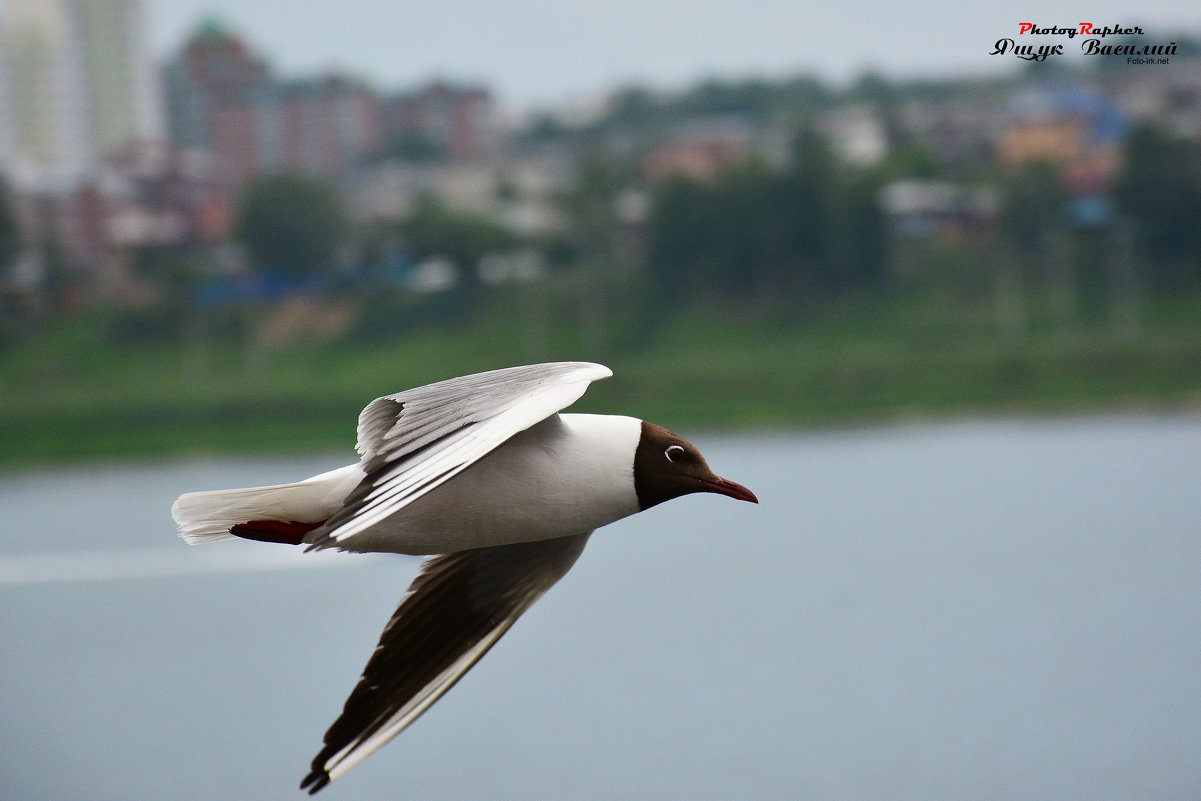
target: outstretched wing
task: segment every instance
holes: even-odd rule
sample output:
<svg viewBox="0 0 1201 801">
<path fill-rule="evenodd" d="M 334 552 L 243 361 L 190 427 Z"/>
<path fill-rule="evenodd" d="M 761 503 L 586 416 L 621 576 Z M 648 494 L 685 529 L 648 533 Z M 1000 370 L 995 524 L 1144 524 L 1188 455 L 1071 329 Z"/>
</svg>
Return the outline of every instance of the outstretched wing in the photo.
<svg viewBox="0 0 1201 801">
<path fill-rule="evenodd" d="M 515 435 L 575 402 L 592 382 L 613 374 L 603 365 L 579 362 L 563 362 L 515 367 L 456 378 L 376 399 L 363 410 L 358 422 L 358 446 L 366 477 L 348 497 L 344 506 L 313 536 L 311 548 L 336 546 L 385 518 L 458 473 Z"/>
<path fill-rule="evenodd" d="M 313 794 L 369 755 L 410 724 L 460 679 L 538 598 L 569 570 L 583 549 L 591 532 L 562 538 L 477 549 L 429 557 L 382 634 L 378 645 L 341 715 L 324 736 L 325 746 L 316 757 L 301 787 Z"/>
</svg>

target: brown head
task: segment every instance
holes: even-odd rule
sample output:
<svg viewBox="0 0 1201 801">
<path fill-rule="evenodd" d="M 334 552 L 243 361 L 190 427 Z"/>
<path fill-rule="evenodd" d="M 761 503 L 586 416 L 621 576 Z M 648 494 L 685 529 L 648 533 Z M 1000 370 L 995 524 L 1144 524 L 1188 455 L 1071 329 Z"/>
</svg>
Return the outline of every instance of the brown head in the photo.
<svg viewBox="0 0 1201 801">
<path fill-rule="evenodd" d="M 634 457 L 634 483 L 641 510 L 683 495 L 698 492 L 712 492 L 740 500 L 758 503 L 756 496 L 746 487 L 720 477 L 712 471 L 699 451 L 687 441 L 663 427 L 643 421 L 641 425 L 641 435 Z"/>
</svg>

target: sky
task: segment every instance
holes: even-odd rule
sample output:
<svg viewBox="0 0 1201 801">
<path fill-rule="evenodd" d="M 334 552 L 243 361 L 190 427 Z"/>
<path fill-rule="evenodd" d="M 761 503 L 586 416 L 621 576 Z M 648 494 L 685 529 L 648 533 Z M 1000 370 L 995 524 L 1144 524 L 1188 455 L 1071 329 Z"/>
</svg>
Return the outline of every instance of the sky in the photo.
<svg viewBox="0 0 1201 801">
<path fill-rule="evenodd" d="M 246 37 L 283 75 L 298 77 L 333 69 L 364 77 L 383 90 L 408 88 L 432 77 L 488 82 L 502 102 L 519 109 L 585 100 L 617 85 L 635 83 L 676 89 L 706 77 L 775 77 L 809 71 L 833 82 L 847 81 L 870 69 L 892 77 L 990 74 L 1016 67 L 1012 56 L 989 56 L 996 39 L 1017 36 L 1018 22 L 1066 26 L 1089 20 L 1097 25 L 1141 25 L 1149 40 L 1170 39 L 1180 30 L 1201 33 L 1201 6 L 1194 0 L 1046 0 L 1024 4 L 950 4 L 940 0 L 912 0 L 904 4 L 874 0 L 843 0 L 818 3 L 789 0 L 576 0 L 303 0 L 145 0 L 153 52 L 162 59 L 177 48 L 201 18 L 213 15 Z"/>
</svg>

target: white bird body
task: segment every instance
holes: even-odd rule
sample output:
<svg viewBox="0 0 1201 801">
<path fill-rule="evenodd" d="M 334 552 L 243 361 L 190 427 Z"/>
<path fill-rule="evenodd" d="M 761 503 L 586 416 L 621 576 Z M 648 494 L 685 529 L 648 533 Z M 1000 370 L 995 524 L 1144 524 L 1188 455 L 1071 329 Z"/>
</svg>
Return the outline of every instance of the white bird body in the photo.
<svg viewBox="0 0 1201 801">
<path fill-rule="evenodd" d="M 558 413 L 581 396 L 591 381 L 612 375 L 607 367 L 585 363 L 558 363 L 511 368 L 458 378 L 376 399 L 363 410 L 358 423 L 360 462 L 290 484 L 182 494 L 171 509 L 182 536 L 190 545 L 235 537 L 360 552 L 389 552 L 429 555 L 391 620 L 338 720 L 332 726 L 301 787 L 315 793 L 407 727 L 469 670 L 527 609 L 571 568 L 595 529 L 662 502 L 691 492 L 711 492 L 756 502 L 749 489 L 716 476 L 693 446 L 661 427 L 627 416 Z"/>
<path fill-rule="evenodd" d="M 594 530 L 640 510 L 634 484 L 632 455 L 637 444 L 641 421 L 626 416 L 557 414 L 516 435 L 457 475 L 363 532 L 347 539 L 341 548 L 365 552 L 392 552 L 423 555 L 549 539 Z"/>
<path fill-rule="evenodd" d="M 514 436 L 461 472 L 453 481 L 443 483 L 337 547 L 349 551 L 425 555 L 554 538 L 595 529 L 639 511 L 633 471 L 633 456 L 641 431 L 641 420 L 622 415 L 556 414 Z M 347 497 L 367 476 L 358 462 L 293 484 L 185 494 L 172 509 L 177 519 L 193 521 L 183 537 L 193 543 L 232 537 L 229 527 L 253 519 L 316 523 L 326 520 L 342 507 Z M 538 515 L 530 515 L 531 505 L 538 507 Z"/>
</svg>

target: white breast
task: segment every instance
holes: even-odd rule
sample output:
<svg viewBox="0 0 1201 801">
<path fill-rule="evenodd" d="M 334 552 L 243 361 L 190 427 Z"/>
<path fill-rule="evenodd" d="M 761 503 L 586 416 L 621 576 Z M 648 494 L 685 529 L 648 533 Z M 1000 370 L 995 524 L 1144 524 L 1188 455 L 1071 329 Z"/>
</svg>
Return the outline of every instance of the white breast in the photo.
<svg viewBox="0 0 1201 801">
<path fill-rule="evenodd" d="M 640 510 L 634 485 L 633 459 L 641 434 L 641 421 L 621 416 L 564 414 L 553 416 L 514 437 L 446 483 L 345 543 L 354 550 L 426 554 L 545 539 L 590 531 Z"/>
</svg>

